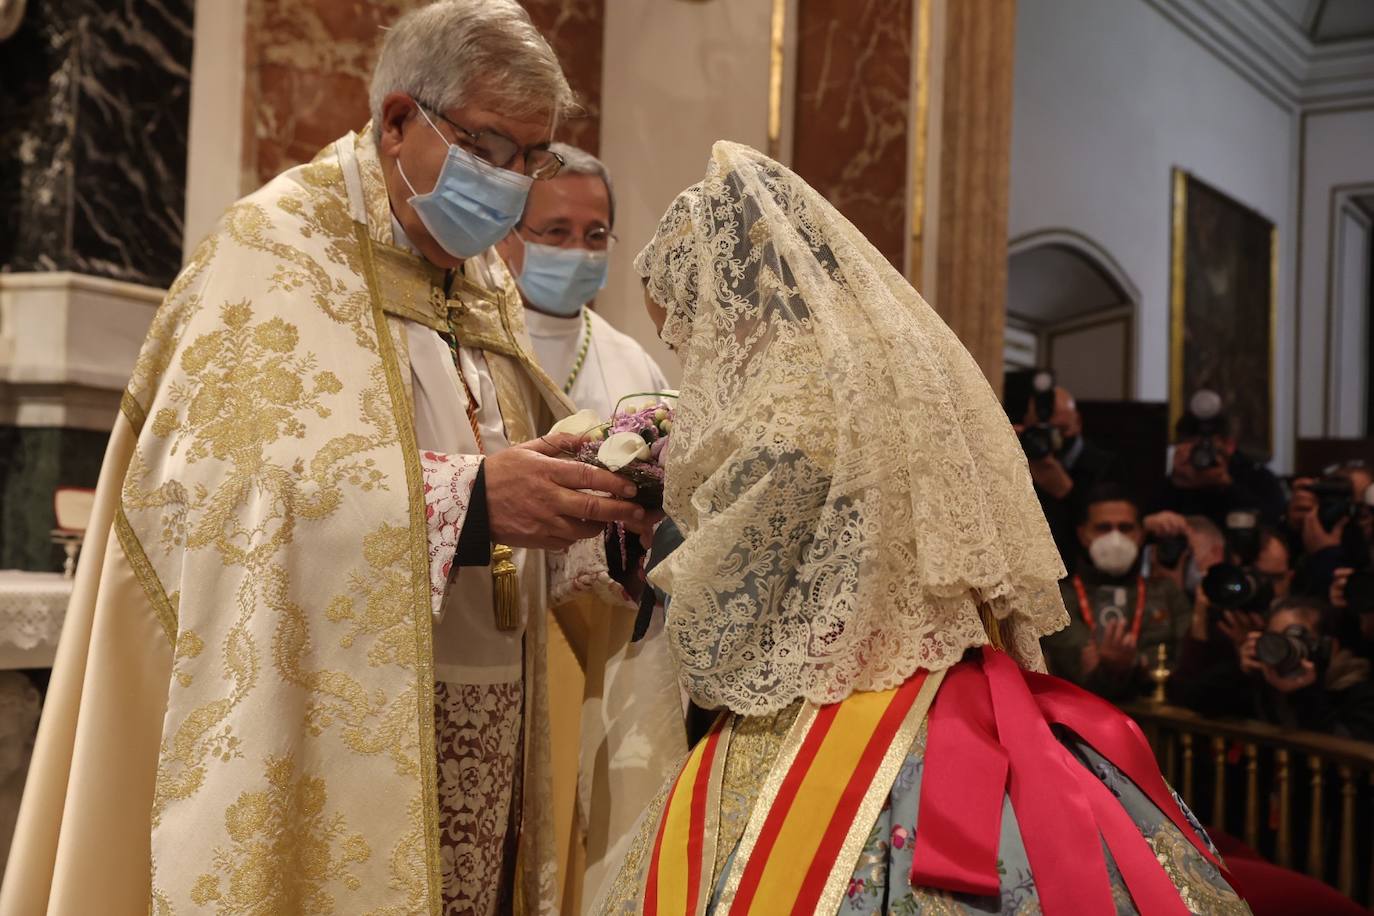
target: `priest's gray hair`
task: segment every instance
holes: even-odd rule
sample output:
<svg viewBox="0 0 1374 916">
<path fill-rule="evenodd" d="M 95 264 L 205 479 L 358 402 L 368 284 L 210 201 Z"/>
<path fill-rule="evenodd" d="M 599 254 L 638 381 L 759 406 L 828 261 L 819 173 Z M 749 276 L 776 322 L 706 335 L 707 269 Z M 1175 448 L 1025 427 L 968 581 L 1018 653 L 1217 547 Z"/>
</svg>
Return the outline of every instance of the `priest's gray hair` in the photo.
<svg viewBox="0 0 1374 916">
<path fill-rule="evenodd" d="M 380 134 L 384 99 L 392 92 L 403 92 L 425 105 L 447 109 L 478 100 L 509 117 L 532 118 L 548 116 L 553 122 L 575 106 L 575 98 L 554 52 L 517 0 L 439 0 L 402 16 L 386 33 L 368 94 L 375 133 Z"/>
<path fill-rule="evenodd" d="M 607 193 L 609 209 L 609 226 L 613 229 L 615 214 L 615 197 L 613 185 L 608 169 L 600 159 L 583 149 L 561 142 L 555 142 L 550 145 L 550 150 L 559 156 L 564 163 L 556 178 L 571 175 L 588 175 L 600 178 L 604 183 Z"/>
</svg>

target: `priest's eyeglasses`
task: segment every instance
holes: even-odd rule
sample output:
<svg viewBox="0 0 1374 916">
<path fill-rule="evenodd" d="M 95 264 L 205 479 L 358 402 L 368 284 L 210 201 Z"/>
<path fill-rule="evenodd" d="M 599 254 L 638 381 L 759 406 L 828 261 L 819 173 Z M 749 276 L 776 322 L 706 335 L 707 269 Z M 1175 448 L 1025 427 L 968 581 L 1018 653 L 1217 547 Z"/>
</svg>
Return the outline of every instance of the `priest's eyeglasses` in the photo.
<svg viewBox="0 0 1374 916">
<path fill-rule="evenodd" d="M 452 120 L 436 107 L 416 101 L 426 111 L 443 121 L 458 132 L 457 142 L 466 150 L 481 159 L 499 168 L 508 169 L 523 152 L 525 166 L 524 174 L 536 180 L 549 180 L 556 176 L 564 164 L 562 158 L 545 146 L 524 147 L 508 136 L 490 128 L 474 132 Z"/>
<path fill-rule="evenodd" d="M 523 222 L 520 227 L 523 231 L 535 237 L 539 243 L 554 247 L 579 247 L 593 251 L 606 251 L 613 247 L 618 238 L 606 226 L 595 226 L 584 233 L 580 239 L 581 245 L 576 244 L 579 240 L 571 227 L 561 223 L 555 223 L 542 229 L 537 229 Z"/>
</svg>

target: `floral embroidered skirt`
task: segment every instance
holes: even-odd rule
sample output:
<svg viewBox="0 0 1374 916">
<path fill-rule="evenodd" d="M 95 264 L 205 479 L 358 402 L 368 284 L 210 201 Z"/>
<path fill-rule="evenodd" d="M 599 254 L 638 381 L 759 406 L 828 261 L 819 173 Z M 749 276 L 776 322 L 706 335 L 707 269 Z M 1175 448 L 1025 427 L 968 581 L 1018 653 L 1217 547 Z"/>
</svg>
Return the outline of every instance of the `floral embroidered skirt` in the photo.
<svg viewBox="0 0 1374 916">
<path fill-rule="evenodd" d="M 441 840 L 440 846 L 445 916 L 494 916 L 511 912 L 518 835 L 523 724 L 523 683 L 473 685 L 435 682 L 438 793 Z"/>
</svg>

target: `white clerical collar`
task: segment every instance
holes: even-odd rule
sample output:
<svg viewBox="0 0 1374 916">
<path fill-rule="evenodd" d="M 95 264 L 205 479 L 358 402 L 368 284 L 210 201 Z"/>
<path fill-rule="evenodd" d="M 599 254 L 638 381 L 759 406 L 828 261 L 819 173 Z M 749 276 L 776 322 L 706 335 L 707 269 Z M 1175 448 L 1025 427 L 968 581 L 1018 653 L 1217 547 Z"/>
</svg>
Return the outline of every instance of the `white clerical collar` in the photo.
<svg viewBox="0 0 1374 916">
<path fill-rule="evenodd" d="M 420 254 L 418 250 L 409 239 L 402 226 L 393 212 L 391 217 L 393 232 L 393 238 L 395 246 L 406 250 L 416 254 Z"/>
<path fill-rule="evenodd" d="M 585 307 L 570 317 L 551 315 L 526 307 L 525 312 L 525 322 L 530 337 L 547 338 L 563 338 L 575 340 L 581 336 L 584 325 L 584 315 Z"/>
</svg>

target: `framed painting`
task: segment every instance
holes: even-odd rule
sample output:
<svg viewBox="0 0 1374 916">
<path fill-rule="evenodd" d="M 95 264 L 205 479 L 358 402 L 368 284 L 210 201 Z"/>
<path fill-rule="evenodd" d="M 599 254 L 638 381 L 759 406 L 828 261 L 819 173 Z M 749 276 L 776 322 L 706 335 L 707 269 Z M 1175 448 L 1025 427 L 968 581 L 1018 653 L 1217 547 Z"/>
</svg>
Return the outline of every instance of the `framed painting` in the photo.
<svg viewBox="0 0 1374 916">
<path fill-rule="evenodd" d="M 1225 402 L 1239 446 L 1257 458 L 1268 458 L 1273 452 L 1274 362 L 1277 300 L 1277 231 L 1271 220 L 1176 167 L 1173 171 L 1171 286 L 1170 433 L 1194 392 L 1204 388 L 1216 391 Z"/>
</svg>

